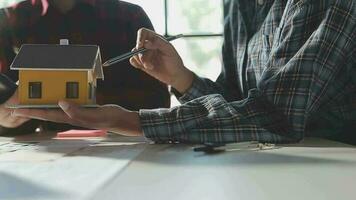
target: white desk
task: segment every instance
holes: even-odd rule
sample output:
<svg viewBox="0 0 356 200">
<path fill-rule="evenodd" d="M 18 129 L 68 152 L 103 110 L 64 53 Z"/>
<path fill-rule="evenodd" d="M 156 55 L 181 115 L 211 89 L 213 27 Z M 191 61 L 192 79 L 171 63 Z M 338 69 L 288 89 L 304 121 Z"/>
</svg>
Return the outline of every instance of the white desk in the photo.
<svg viewBox="0 0 356 200">
<path fill-rule="evenodd" d="M 356 200 L 356 148 L 351 146 L 325 140 L 309 139 L 298 145 L 282 147 L 278 149 L 262 151 L 236 151 L 210 155 L 202 153 L 193 152 L 191 146 L 185 145 L 150 145 L 140 142 L 119 142 L 123 138 L 102 142 L 98 140 L 84 141 L 66 141 L 44 140 L 34 146 L 24 147 L 9 153 L 4 153 L 4 147 L 9 145 L 9 139 L 0 138 L 0 167 L 0 200 L 21 199 L 56 199 L 73 199 L 77 200 L 96 199 L 143 199 L 147 200 L 174 199 L 219 199 L 247 200 L 254 199 L 279 199 L 298 200 L 302 199 L 323 200 Z"/>
</svg>

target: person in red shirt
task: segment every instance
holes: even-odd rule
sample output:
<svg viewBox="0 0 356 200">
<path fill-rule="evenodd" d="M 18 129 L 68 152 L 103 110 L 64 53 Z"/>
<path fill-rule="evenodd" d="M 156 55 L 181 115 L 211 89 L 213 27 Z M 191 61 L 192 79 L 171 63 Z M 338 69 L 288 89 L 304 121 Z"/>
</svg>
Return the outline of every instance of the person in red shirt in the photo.
<svg viewBox="0 0 356 200">
<path fill-rule="evenodd" d="M 71 44 L 92 44 L 100 46 L 102 57 L 104 61 L 129 51 L 136 44 L 137 30 L 142 27 L 153 29 L 151 22 L 143 9 L 136 5 L 116 0 L 27 0 L 11 7 L 0 10 L 0 74 L 9 82 L 16 82 L 18 78 L 18 72 L 8 70 L 11 63 L 22 44 L 58 44 L 60 39 L 68 39 Z M 145 108 L 170 107 L 169 89 L 164 84 L 141 71 L 131 67 L 128 60 L 103 69 L 104 71 L 105 81 L 98 81 L 97 104 L 117 104 L 131 110 L 137 110 Z M 2 100 L 0 108 L 0 134 L 8 132 L 30 132 L 44 122 L 13 119 L 10 114 L 12 110 L 4 108 L 5 101 L 16 101 L 15 97 L 9 98 L 16 89 L 7 89 L 5 95 L 4 85 L 0 91 L 0 95 Z M 57 129 L 65 129 L 64 125 L 58 126 L 47 122 L 45 126 Z"/>
</svg>

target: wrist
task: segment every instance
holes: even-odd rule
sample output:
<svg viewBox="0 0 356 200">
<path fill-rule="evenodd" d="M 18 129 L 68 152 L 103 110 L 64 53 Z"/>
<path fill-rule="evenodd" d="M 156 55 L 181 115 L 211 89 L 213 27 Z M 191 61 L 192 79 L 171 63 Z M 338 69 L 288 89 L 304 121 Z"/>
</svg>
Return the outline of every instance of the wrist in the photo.
<svg viewBox="0 0 356 200">
<path fill-rule="evenodd" d="M 127 111 L 122 121 L 115 124 L 114 131 L 113 129 L 114 132 L 123 133 L 127 136 L 142 136 L 143 134 L 141 127 L 141 125 L 138 112 L 134 111 Z"/>
<path fill-rule="evenodd" d="M 131 130 L 133 135 L 138 136 L 142 136 L 143 134 L 139 117 L 139 113 L 136 111 L 130 111 L 130 115 L 129 119 L 131 119 Z"/>
<path fill-rule="evenodd" d="M 171 84 L 172 87 L 176 89 L 179 93 L 183 94 L 191 87 L 194 80 L 194 73 L 188 69 L 186 67 L 184 71 L 178 78 L 176 78 L 173 84 Z"/>
</svg>

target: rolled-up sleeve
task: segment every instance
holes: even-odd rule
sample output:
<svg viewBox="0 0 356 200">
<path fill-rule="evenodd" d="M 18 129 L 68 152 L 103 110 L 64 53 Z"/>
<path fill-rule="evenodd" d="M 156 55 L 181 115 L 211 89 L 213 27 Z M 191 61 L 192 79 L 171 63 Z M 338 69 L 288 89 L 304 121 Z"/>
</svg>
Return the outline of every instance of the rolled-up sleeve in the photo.
<svg viewBox="0 0 356 200">
<path fill-rule="evenodd" d="M 143 110 L 139 113 L 143 131 L 146 137 L 155 141 L 173 141 L 194 143 L 215 142 L 236 142 L 254 140 L 277 143 L 284 142 L 295 142 L 300 140 L 304 137 L 305 129 L 309 118 L 333 107 L 337 107 L 342 102 L 348 102 L 344 99 L 351 99 L 355 92 L 355 87 L 352 76 L 355 72 L 355 64 L 354 60 L 356 23 L 354 3 L 338 1 L 338 6 L 329 6 L 324 12 L 323 18 L 318 18 L 319 23 L 314 31 L 306 38 L 304 43 L 300 44 L 300 38 L 305 37 L 302 24 L 309 25 L 310 17 L 316 16 L 310 11 L 316 8 L 311 5 L 297 9 L 285 20 L 290 24 L 286 24 L 281 32 L 281 37 L 272 49 L 268 63 L 258 83 L 258 87 L 250 90 L 246 98 L 235 101 L 227 101 L 222 94 L 206 94 L 213 82 L 197 77 L 194 81 L 193 86 L 181 97 L 182 105 L 169 109 Z M 354 102 L 350 107 L 356 110 Z"/>
</svg>

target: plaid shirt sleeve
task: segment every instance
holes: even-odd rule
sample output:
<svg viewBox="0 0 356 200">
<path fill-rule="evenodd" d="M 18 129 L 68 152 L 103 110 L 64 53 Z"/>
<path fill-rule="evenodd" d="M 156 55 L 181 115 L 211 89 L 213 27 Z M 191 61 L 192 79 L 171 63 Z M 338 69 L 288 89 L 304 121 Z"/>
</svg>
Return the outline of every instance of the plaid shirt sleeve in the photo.
<svg viewBox="0 0 356 200">
<path fill-rule="evenodd" d="M 305 128 L 309 118 L 326 110 L 345 105 L 339 105 L 346 102 L 350 103 L 350 109 L 356 110 L 355 103 L 355 78 L 351 75 L 355 73 L 355 58 L 356 8 L 355 1 L 339 1 L 330 4 L 310 1 L 289 1 L 285 8 L 284 17 L 274 35 L 274 41 L 266 65 L 256 88 L 250 89 L 246 98 L 236 101 L 227 101 L 221 91 L 216 89 L 217 84 L 197 76 L 189 91 L 180 98 L 183 105 L 169 109 L 145 110 L 140 110 L 140 117 L 143 131 L 145 136 L 155 141 L 173 141 L 197 143 L 212 142 L 234 142 L 254 140 L 277 143 L 284 142 L 293 142 L 301 140 L 305 133 Z"/>
</svg>

